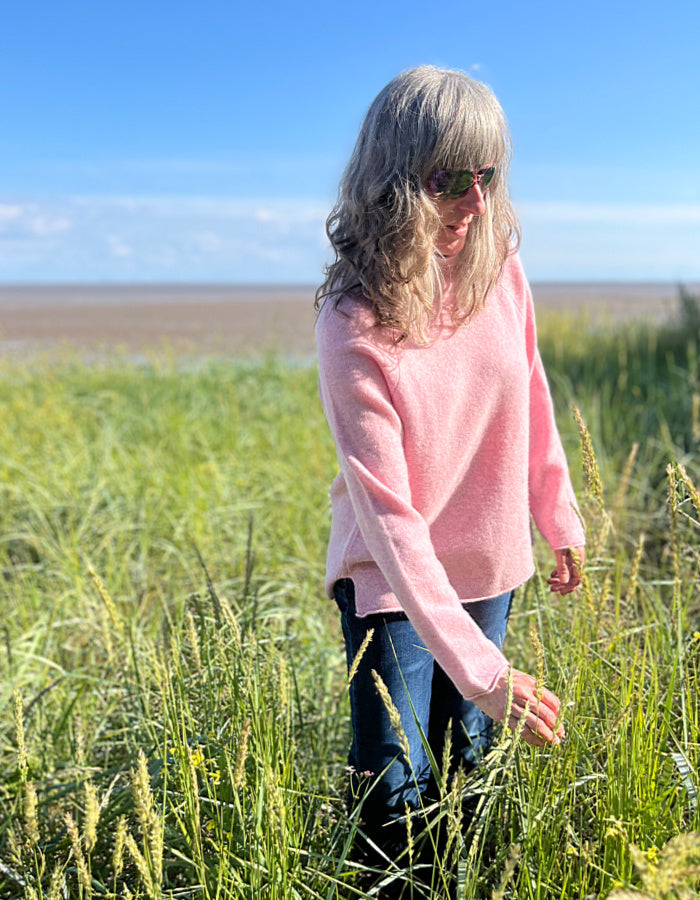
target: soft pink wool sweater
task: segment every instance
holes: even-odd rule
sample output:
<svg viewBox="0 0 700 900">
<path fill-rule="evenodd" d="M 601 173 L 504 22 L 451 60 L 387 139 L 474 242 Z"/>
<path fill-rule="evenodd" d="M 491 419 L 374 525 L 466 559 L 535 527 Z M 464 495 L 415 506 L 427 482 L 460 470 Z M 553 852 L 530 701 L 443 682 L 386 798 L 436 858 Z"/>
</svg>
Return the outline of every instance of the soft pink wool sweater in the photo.
<svg viewBox="0 0 700 900">
<path fill-rule="evenodd" d="M 529 516 L 553 549 L 583 545 L 584 538 L 562 446 L 555 424 L 550 394 L 537 346 L 532 298 L 518 256 L 512 255 L 486 306 L 466 326 L 454 328 L 450 321 L 451 295 L 449 284 L 445 291 L 442 315 L 428 347 L 406 342 L 396 346 L 392 330 L 375 326 L 371 311 L 359 301 L 344 297 L 337 311 L 329 300 L 323 307 L 317 325 L 320 396 L 336 445 L 341 471 L 331 487 L 332 519 L 326 586 L 330 597 L 335 580 L 348 576 L 354 582 L 358 615 L 403 609 L 435 658 L 467 699 L 490 692 L 508 664 L 505 656 L 485 637 L 461 604 L 499 595 L 524 583 L 534 572 Z"/>
</svg>

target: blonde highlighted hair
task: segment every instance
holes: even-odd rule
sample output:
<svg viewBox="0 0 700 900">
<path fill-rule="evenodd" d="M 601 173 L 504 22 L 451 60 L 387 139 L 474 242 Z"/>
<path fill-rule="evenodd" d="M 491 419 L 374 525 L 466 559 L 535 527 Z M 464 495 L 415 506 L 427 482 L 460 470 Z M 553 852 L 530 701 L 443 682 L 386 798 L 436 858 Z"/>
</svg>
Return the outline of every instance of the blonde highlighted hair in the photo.
<svg viewBox="0 0 700 900">
<path fill-rule="evenodd" d="M 493 164 L 497 172 L 489 185 L 485 214 L 471 222 L 464 248 L 451 268 L 457 300 L 456 323 L 465 322 L 472 313 L 484 306 L 488 294 L 501 275 L 507 256 L 518 246 L 521 231 L 507 194 L 507 175 L 512 147 L 503 110 L 490 88 L 458 71 L 422 66 L 400 74 L 383 89 L 370 106 L 340 184 L 338 198 L 325 226 L 335 253 L 335 261 L 326 267 L 325 280 L 316 293 L 316 310 L 329 300 L 337 303 L 348 292 L 362 298 L 371 306 L 378 324 L 396 329 L 399 341 L 407 337 L 422 343 L 427 339 L 427 327 L 441 305 L 442 283 L 435 241 L 441 227 L 437 210 L 424 185 L 436 169 L 479 169 Z"/>
</svg>

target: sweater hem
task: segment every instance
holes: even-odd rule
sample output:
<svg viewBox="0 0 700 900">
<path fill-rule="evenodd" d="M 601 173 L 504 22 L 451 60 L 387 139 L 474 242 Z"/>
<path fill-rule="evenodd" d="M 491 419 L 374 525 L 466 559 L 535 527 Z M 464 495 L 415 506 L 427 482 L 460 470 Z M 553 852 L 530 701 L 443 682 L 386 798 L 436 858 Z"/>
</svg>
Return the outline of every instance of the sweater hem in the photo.
<svg viewBox="0 0 700 900">
<path fill-rule="evenodd" d="M 479 596 L 466 598 L 459 598 L 459 602 L 464 606 L 499 596 L 510 591 L 515 591 L 526 583 L 535 573 L 536 570 L 534 564 L 528 574 L 523 577 L 516 580 L 514 584 L 505 587 L 501 589 L 496 588 L 493 592 L 489 592 Z M 363 607 L 361 613 L 358 607 L 356 614 L 358 618 L 363 619 L 372 615 L 380 615 L 386 613 L 406 613 L 406 612 L 394 595 L 390 595 L 394 597 L 394 602 L 388 602 L 383 604 L 379 604 L 368 609 Z M 352 573 L 340 576 L 337 581 L 344 577 L 352 579 Z M 332 597 L 332 584 L 330 597 Z"/>
</svg>

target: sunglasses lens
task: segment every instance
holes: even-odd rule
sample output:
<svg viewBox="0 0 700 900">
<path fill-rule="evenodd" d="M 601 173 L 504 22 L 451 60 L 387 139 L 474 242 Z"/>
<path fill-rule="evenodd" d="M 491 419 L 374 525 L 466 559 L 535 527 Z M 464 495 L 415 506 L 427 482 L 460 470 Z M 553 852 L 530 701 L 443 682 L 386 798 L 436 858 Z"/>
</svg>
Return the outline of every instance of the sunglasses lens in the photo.
<svg viewBox="0 0 700 900">
<path fill-rule="evenodd" d="M 496 171 L 495 166 L 491 166 L 484 171 L 480 181 L 481 188 L 484 189 L 489 185 L 492 180 L 494 176 Z"/>
<path fill-rule="evenodd" d="M 446 170 L 438 170 L 430 176 L 428 183 L 430 193 L 436 196 L 444 196 L 446 192 L 449 192 L 452 179 L 452 173 Z"/>
<path fill-rule="evenodd" d="M 475 178 L 474 174 L 468 170 L 459 170 L 454 172 L 448 173 L 450 177 L 445 189 L 441 196 L 446 199 L 452 199 L 457 198 L 468 192 L 474 184 Z"/>
<path fill-rule="evenodd" d="M 471 170 L 438 170 L 429 178 L 428 185 L 431 194 L 442 199 L 455 199 L 464 195 L 478 182 L 482 191 L 486 190 L 496 174 L 496 166 L 491 166 L 475 175 Z"/>
</svg>

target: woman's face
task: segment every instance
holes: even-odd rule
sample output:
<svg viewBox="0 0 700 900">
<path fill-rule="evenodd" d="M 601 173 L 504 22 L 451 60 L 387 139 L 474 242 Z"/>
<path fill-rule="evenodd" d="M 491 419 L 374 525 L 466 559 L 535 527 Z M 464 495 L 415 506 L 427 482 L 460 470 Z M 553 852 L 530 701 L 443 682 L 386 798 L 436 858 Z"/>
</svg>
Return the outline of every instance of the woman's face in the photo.
<svg viewBox="0 0 700 900">
<path fill-rule="evenodd" d="M 446 199 L 434 198 L 433 202 L 439 215 L 441 224 L 441 230 L 436 240 L 436 248 L 444 257 L 452 257 L 457 255 L 464 247 L 470 225 L 473 219 L 484 214 L 486 210 L 484 191 L 479 184 L 474 184 L 468 192 L 462 196 L 454 199 Z"/>
</svg>

